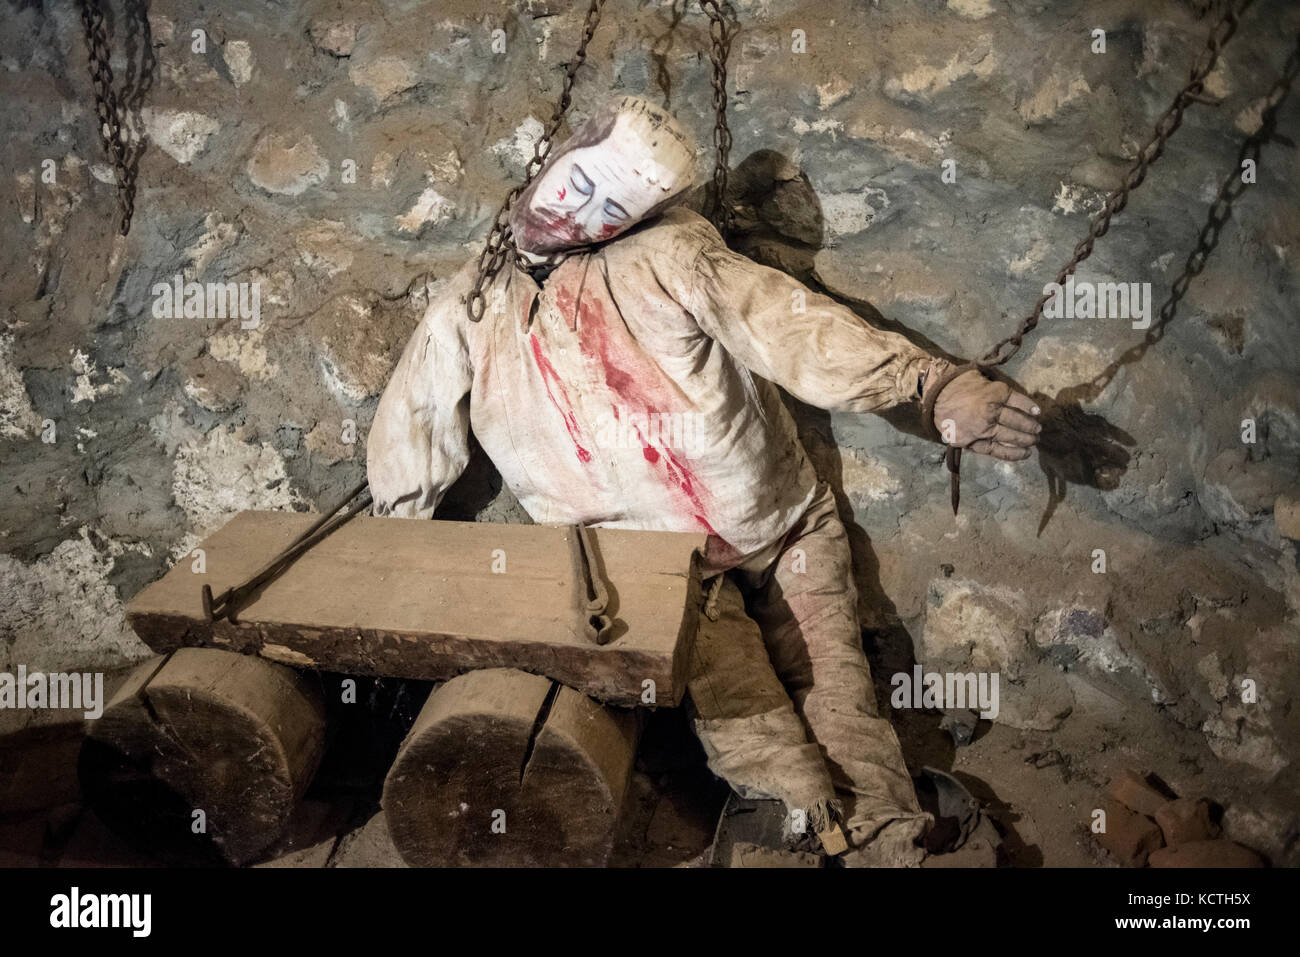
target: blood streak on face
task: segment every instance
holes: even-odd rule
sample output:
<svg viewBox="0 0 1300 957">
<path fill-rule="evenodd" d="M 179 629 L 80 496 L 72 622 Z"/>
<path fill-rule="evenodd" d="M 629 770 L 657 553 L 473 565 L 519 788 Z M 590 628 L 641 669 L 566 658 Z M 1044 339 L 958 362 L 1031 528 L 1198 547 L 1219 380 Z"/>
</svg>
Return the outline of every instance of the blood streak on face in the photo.
<svg viewBox="0 0 1300 957">
<path fill-rule="evenodd" d="M 568 395 L 561 378 L 551 362 L 542 351 L 540 342 L 535 335 L 530 334 L 530 344 L 535 363 L 542 377 L 549 398 L 561 415 L 574 446 L 579 460 L 584 463 L 590 462 L 591 454 L 581 443 L 581 432 L 572 409 Z M 557 390 L 561 398 L 557 399 Z"/>
<path fill-rule="evenodd" d="M 649 186 L 634 168 L 635 155 L 647 147 L 634 137 L 627 144 L 616 138 L 597 145 L 574 149 L 556 158 L 545 167 L 533 187 L 528 190 L 512 215 L 512 227 L 521 248 L 539 254 L 604 241 L 624 231 L 667 196 L 662 188 Z"/>
<path fill-rule="evenodd" d="M 570 138 L 550 152 L 533 182 L 521 193 L 510 214 L 510 226 L 518 249 L 539 256 L 606 241 L 637 224 L 678 196 L 691 183 L 695 165 L 694 146 L 688 134 L 668 113 L 637 97 L 624 97 L 597 110 Z"/>
</svg>

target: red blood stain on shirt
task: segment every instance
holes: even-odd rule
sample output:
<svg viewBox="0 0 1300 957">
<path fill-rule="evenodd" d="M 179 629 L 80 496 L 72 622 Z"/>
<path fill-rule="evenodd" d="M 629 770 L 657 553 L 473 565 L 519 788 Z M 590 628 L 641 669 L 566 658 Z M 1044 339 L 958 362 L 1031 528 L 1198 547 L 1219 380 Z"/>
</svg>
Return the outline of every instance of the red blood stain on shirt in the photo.
<svg viewBox="0 0 1300 957">
<path fill-rule="evenodd" d="M 686 405 L 688 401 L 682 393 L 642 351 L 621 321 L 608 322 L 604 304 L 595 293 L 587 291 L 580 304 L 580 345 L 585 356 L 597 362 L 603 371 L 607 387 L 625 406 L 651 414 Z M 562 310 L 572 315 L 574 310 L 573 296 L 556 296 Z"/>
<path fill-rule="evenodd" d="M 554 288 L 557 309 L 569 328 L 573 328 L 576 324 L 576 310 L 573 292 L 567 286 L 556 284 Z"/>
<path fill-rule="evenodd" d="M 717 532 L 708 521 L 704 514 L 705 509 L 693 475 L 680 459 L 670 450 L 666 448 L 663 451 L 664 462 L 669 478 L 682 492 L 696 509 L 694 517 L 710 535 L 717 536 Z"/>
<path fill-rule="evenodd" d="M 662 458 L 670 488 L 674 488 L 684 495 L 691 507 L 693 517 L 709 535 L 717 537 L 718 541 L 730 548 L 731 546 L 720 537 L 704 515 L 705 509 L 700 496 L 696 489 L 696 482 L 691 472 L 671 450 L 665 447 L 661 449 L 655 447 L 634 423 L 633 428 L 641 444 L 644 458 L 652 465 L 658 464 Z M 614 405 L 614 417 L 619 417 L 619 407 Z"/>
<path fill-rule="evenodd" d="M 584 463 L 590 462 L 591 454 L 581 443 L 581 433 L 566 390 L 562 380 L 551 362 L 542 352 L 541 345 L 535 334 L 530 334 L 530 343 L 535 363 L 541 375 L 549 398 L 561 415 L 574 446 L 579 460 Z M 557 399 L 557 391 L 562 399 Z"/>
<path fill-rule="evenodd" d="M 615 418 L 620 418 L 620 409 L 635 409 L 648 415 L 688 404 L 688 400 L 637 345 L 621 321 L 608 322 L 604 303 L 595 290 L 588 291 L 578 303 L 568 288 L 561 286 L 557 289 L 557 306 L 570 321 L 576 310 L 580 316 L 579 335 L 583 354 L 600 365 L 612 400 L 611 404 Z M 737 558 L 739 553 L 717 533 L 707 517 L 703 490 L 689 466 L 669 447 L 651 442 L 634 421 L 632 426 L 642 447 L 643 458 L 652 466 L 661 466 L 666 487 L 683 499 L 683 508 L 709 535 L 713 553 Z"/>
</svg>

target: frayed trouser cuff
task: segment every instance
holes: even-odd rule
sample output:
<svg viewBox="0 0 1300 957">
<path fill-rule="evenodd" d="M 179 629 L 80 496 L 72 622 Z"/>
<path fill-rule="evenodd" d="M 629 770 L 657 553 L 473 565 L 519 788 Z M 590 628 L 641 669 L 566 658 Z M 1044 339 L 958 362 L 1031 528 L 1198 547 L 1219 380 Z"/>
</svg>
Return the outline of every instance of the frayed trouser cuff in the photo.
<svg viewBox="0 0 1300 957">
<path fill-rule="evenodd" d="M 927 813 L 899 812 L 899 816 L 860 825 L 848 831 L 849 850 L 839 858 L 848 867 L 916 867 L 927 855 L 920 841 L 933 823 L 933 818 Z"/>
<path fill-rule="evenodd" d="M 818 747 L 806 740 L 803 724 L 790 708 L 738 718 L 694 719 L 694 729 L 705 750 L 710 770 L 726 781 L 741 797 L 778 799 L 784 803 L 789 813 L 803 812 L 809 830 L 820 832 L 828 826 L 832 818 L 841 816 L 841 808 Z"/>
</svg>

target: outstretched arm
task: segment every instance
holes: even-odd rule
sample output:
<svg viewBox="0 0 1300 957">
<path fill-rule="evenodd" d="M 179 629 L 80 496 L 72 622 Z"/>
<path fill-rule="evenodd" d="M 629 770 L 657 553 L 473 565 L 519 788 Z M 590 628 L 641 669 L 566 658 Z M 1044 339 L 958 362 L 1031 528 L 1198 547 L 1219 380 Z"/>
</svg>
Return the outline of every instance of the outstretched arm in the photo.
<svg viewBox="0 0 1300 957">
<path fill-rule="evenodd" d="M 425 316 L 407 344 L 380 401 L 367 443 L 367 469 L 376 515 L 429 519 L 447 490 L 462 473 L 468 461 L 469 401 L 472 373 L 465 337 L 466 313 L 460 298 L 468 276 L 463 269 L 426 311 Z"/>
<path fill-rule="evenodd" d="M 693 266 L 689 308 L 703 331 L 726 348 L 751 371 L 779 385 L 806 403 L 833 411 L 871 412 L 925 399 L 925 409 L 932 409 L 935 427 L 948 444 L 1011 461 L 1027 458 L 1042 428 L 1034 417 L 1039 411 L 1028 397 L 973 370 L 952 377 L 952 365 L 916 346 L 901 335 L 876 328 L 830 298 L 813 292 L 790 276 L 735 253 L 719 243 L 703 247 Z"/>
<path fill-rule="evenodd" d="M 920 381 L 934 358 L 902 336 L 876 328 L 829 297 L 815 293 L 781 271 L 757 263 L 720 245 L 705 246 L 695 261 L 692 279 L 692 302 L 688 305 L 701 329 L 755 373 L 779 385 L 803 401 L 827 410 L 863 412 L 877 411 L 918 399 Z"/>
</svg>

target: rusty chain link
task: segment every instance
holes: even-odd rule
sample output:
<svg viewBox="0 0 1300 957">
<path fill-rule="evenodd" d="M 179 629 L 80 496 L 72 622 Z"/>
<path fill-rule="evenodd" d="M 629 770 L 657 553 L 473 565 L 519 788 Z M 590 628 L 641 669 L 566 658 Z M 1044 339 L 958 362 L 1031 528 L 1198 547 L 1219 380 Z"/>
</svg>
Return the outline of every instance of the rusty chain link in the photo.
<svg viewBox="0 0 1300 957">
<path fill-rule="evenodd" d="M 113 76 L 103 14 L 99 0 L 78 0 L 88 54 L 88 65 L 94 88 L 96 112 L 100 135 L 106 152 L 113 165 L 117 188 L 117 202 L 120 213 L 120 235 L 127 235 L 133 217 L 136 174 L 128 162 L 126 135 L 122 126 L 123 110 L 113 86 Z"/>
<path fill-rule="evenodd" d="M 706 214 L 724 238 L 729 233 L 732 222 L 732 211 L 726 200 L 729 166 L 729 156 L 732 140 L 727 121 L 726 65 L 731 39 L 731 31 L 718 0 L 700 0 L 700 5 L 709 19 L 711 75 L 715 116 L 714 134 L 715 164 L 712 179 L 712 192 Z"/>
<path fill-rule="evenodd" d="M 492 280 L 503 265 L 517 256 L 509 223 L 510 213 L 514 203 L 527 188 L 543 166 L 550 152 L 554 138 L 571 103 L 572 88 L 576 74 L 585 61 L 589 44 L 598 25 L 605 0 L 592 0 L 586 14 L 581 39 L 574 56 L 566 68 L 560 97 L 553 115 L 534 147 L 534 154 L 525 167 L 524 179 L 509 192 L 497 213 L 484 248 L 479 257 L 476 279 L 466 302 L 468 318 L 473 322 L 481 321 L 486 305 L 484 286 Z"/>
<path fill-rule="evenodd" d="M 1141 151 L 1137 160 L 1091 222 L 1087 235 L 1075 248 L 1071 258 L 1057 275 L 1055 282 L 1059 287 L 1092 252 L 1096 240 L 1108 232 L 1112 217 L 1126 207 L 1130 193 L 1142 184 L 1149 168 L 1161 155 L 1168 140 L 1181 124 L 1184 112 L 1191 102 L 1210 102 L 1203 97 L 1204 81 L 1217 63 L 1220 52 L 1236 31 L 1241 15 L 1254 0 L 1231 0 L 1210 32 L 1206 46 L 1192 66 L 1188 83 L 1178 93 L 1170 106 L 1156 123 L 1154 134 Z M 1010 360 L 1019 350 L 1025 336 L 1035 329 L 1040 320 L 1043 308 L 1053 295 L 1045 292 L 1038 300 L 1032 312 L 1013 334 L 1002 340 L 979 360 L 978 365 L 985 367 L 999 366 Z"/>
<path fill-rule="evenodd" d="M 1277 119 L 1279 108 L 1300 75 L 1300 32 L 1293 39 L 1293 46 L 1280 74 L 1260 102 L 1267 104 L 1261 112 L 1259 128 L 1243 142 L 1231 170 L 1222 182 L 1214 200 L 1211 204 L 1194 248 L 1187 258 L 1182 271 L 1171 285 L 1169 294 L 1158 313 L 1158 319 L 1145 334 L 1142 341 L 1130 347 L 1092 379 L 1081 385 L 1086 386 L 1085 396 L 1095 397 L 1111 380 L 1119 367 L 1140 360 L 1150 347 L 1161 341 L 1193 279 L 1201 274 L 1210 255 L 1218 245 L 1221 233 L 1231 217 L 1233 205 L 1251 186 L 1242 174 L 1243 163 L 1248 160 L 1258 165 L 1264 145 L 1276 136 Z"/>
<path fill-rule="evenodd" d="M 1143 147 L 1136 161 L 1090 223 L 1087 235 L 1076 245 L 1071 258 L 1056 276 L 1055 283 L 1059 288 L 1092 253 L 1096 240 L 1107 233 L 1112 217 L 1126 207 L 1130 193 L 1144 182 L 1149 168 L 1162 154 L 1168 140 L 1181 124 L 1184 112 L 1192 102 L 1210 102 L 1203 95 L 1205 79 L 1213 69 L 1223 48 L 1235 33 L 1241 15 L 1254 0 L 1229 0 L 1209 34 L 1205 48 L 1193 63 L 1188 81 L 1156 123 L 1153 135 Z M 1054 294 L 1045 292 L 1038 299 L 1031 314 L 1024 319 L 1014 333 L 999 342 L 974 364 L 974 368 L 985 369 L 1004 364 L 1018 353 L 1025 337 L 1038 326 L 1044 307 Z M 950 475 L 950 496 L 953 513 L 957 514 L 960 498 L 960 472 L 962 448 L 949 444 L 945 452 L 945 462 Z"/>
</svg>

